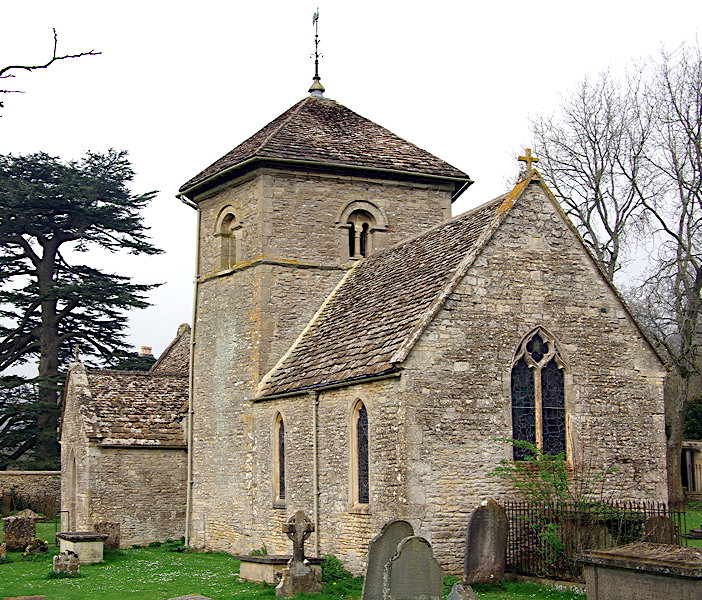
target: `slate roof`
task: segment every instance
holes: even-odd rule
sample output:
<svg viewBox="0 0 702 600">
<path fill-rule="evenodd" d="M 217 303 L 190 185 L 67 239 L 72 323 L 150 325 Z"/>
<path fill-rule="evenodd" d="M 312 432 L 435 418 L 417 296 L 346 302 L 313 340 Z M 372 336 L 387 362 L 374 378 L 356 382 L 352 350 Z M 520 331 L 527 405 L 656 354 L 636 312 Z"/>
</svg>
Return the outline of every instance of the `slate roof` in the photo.
<svg viewBox="0 0 702 600">
<path fill-rule="evenodd" d="M 86 370 L 91 395 L 83 394 L 79 399 L 87 436 L 91 438 L 98 438 L 102 444 L 158 446 L 182 446 L 186 444 L 184 428 L 181 424 L 187 412 L 188 386 L 188 375 L 151 373 L 139 371 L 96 370 Z"/>
<path fill-rule="evenodd" d="M 403 359 L 425 323 L 431 318 L 432 310 L 438 310 L 452 283 L 459 280 L 466 265 L 470 263 L 476 250 L 482 247 L 481 236 L 490 235 L 506 211 L 497 209 L 524 187 L 507 195 L 502 196 L 409 240 L 360 262 L 348 273 L 286 355 L 260 383 L 258 396 L 269 396 L 391 373 Z"/>
<path fill-rule="evenodd" d="M 397 136 L 388 130 L 365 118 L 333 100 L 323 98 L 307 97 L 292 107 L 248 139 L 180 187 L 180 193 L 191 191 L 211 178 L 242 166 L 252 160 L 303 161 L 331 165 L 408 173 L 456 180 L 456 189 L 471 181 L 468 175 L 440 159 Z"/>
</svg>

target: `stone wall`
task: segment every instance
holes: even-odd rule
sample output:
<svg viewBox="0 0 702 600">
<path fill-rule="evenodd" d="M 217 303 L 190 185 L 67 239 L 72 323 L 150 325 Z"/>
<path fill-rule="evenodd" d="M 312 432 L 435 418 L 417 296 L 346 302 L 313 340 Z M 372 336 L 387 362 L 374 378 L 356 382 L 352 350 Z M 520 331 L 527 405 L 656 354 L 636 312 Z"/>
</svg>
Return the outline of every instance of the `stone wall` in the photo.
<svg viewBox="0 0 702 600">
<path fill-rule="evenodd" d="M 187 454 L 185 449 L 129 448 L 102 448 L 93 446 L 90 452 L 91 499 L 88 519 L 91 529 L 94 522 L 120 522 L 121 547 L 180 538 L 184 533 L 185 519 Z"/>
<path fill-rule="evenodd" d="M 511 370 L 515 353 L 524 337 L 539 326 L 554 335 L 566 364 L 565 380 L 569 446 L 568 459 L 578 477 L 611 466 L 618 470 L 604 480 L 603 495 L 617 499 L 666 501 L 666 489 L 662 391 L 664 368 L 619 300 L 539 187 L 524 196 L 424 333 L 406 361 L 401 377 L 322 392 L 318 400 L 319 538 L 320 552 L 338 555 L 353 572 L 362 572 L 368 542 L 390 518 L 404 518 L 433 545 L 437 558 L 448 572 L 461 573 L 466 526 L 471 512 L 485 498 L 503 500 L 515 494 L 507 481 L 488 475 L 502 460 L 512 458 L 511 446 L 494 438 L 511 438 Z M 289 544 L 280 533 L 281 522 L 300 508 L 313 517 L 313 394 L 257 402 L 254 406 L 251 434 L 254 457 L 251 496 L 254 507 L 246 552 L 265 544 L 272 552 L 284 552 Z M 371 496 L 367 508 L 352 505 L 350 472 L 352 408 L 359 399 L 366 405 L 369 420 Z M 277 412 L 284 418 L 286 438 L 286 500 L 284 508 L 273 504 L 274 425 Z"/>
<path fill-rule="evenodd" d="M 59 500 L 61 489 L 61 471 L 0 471 L 0 494 L 14 492 L 20 495 L 27 496 L 40 496 L 49 495 L 54 496 Z"/>
<path fill-rule="evenodd" d="M 244 553 L 260 547 L 265 539 L 274 549 L 286 540 L 277 540 L 267 524 L 264 538 L 250 524 L 262 514 L 255 499 L 262 495 L 271 503 L 271 481 L 260 482 L 255 474 L 255 455 L 264 448 L 252 431 L 260 426 L 251 404 L 258 382 L 285 352 L 344 274 L 348 261 L 348 231 L 335 223 L 346 205 L 353 201 L 370 201 L 387 216 L 388 230 L 377 240 L 380 245 L 389 245 L 438 223 L 450 215 L 450 185 L 395 183 L 361 178 L 289 173 L 262 169 L 239 180 L 234 186 L 197 199 L 201 208 L 200 253 L 194 359 L 194 412 L 193 485 L 191 543 L 196 547 Z M 242 224 L 239 261 L 232 269 L 221 269 L 220 241 L 217 237 L 217 218 L 228 205 Z M 288 517 L 287 510 L 270 513 L 276 531 L 280 522 Z"/>
</svg>

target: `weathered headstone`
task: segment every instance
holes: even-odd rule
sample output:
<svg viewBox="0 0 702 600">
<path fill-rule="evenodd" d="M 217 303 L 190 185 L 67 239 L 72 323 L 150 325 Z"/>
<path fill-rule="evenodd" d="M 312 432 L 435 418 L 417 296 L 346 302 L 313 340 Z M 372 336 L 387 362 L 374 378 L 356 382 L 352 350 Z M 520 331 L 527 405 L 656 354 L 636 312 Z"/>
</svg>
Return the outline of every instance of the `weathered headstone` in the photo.
<svg viewBox="0 0 702 600">
<path fill-rule="evenodd" d="M 36 536 L 36 520 L 19 517 L 8 517 L 3 519 L 3 529 L 4 541 L 7 545 L 7 550 L 16 551 L 24 551 L 27 546 Z"/>
<path fill-rule="evenodd" d="M 7 548 L 6 543 L 3 542 L 0 546 L 0 560 L 6 560 L 7 558 Z"/>
<path fill-rule="evenodd" d="M 64 574 L 70 577 L 73 577 L 78 575 L 80 571 L 80 561 L 78 555 L 72 551 L 65 551 L 53 557 L 53 572 L 59 574 Z"/>
<path fill-rule="evenodd" d="M 304 555 L 304 542 L 315 529 L 314 525 L 303 511 L 297 511 L 283 526 L 283 530 L 293 542 L 293 555 L 286 568 L 282 572 L 282 578 L 276 589 L 276 597 L 291 597 L 300 593 L 321 593 L 322 589 L 321 579 L 317 570 L 312 568 Z"/>
<path fill-rule="evenodd" d="M 442 600 L 443 571 L 434 557 L 431 546 L 427 540 L 421 537 L 414 536 L 403 539 L 398 546 L 397 552 L 388 562 L 385 566 L 383 600 Z"/>
<path fill-rule="evenodd" d="M 446 600 L 479 600 L 476 594 L 472 589 L 470 585 L 460 582 L 456 582 L 453 586 Z"/>
<path fill-rule="evenodd" d="M 678 543 L 678 535 L 677 527 L 671 519 L 665 516 L 654 516 L 643 522 L 643 531 L 641 541 L 662 544 L 674 544 Z"/>
<path fill-rule="evenodd" d="M 34 554 L 42 553 L 48 551 L 48 542 L 44 541 L 39 538 L 34 538 L 26 547 L 23 556 L 28 556 Z"/>
<path fill-rule="evenodd" d="M 383 581 L 385 564 L 395 555 L 399 544 L 404 538 L 414 536 L 414 531 L 410 523 L 399 519 L 390 521 L 383 526 L 380 533 L 369 543 L 367 559 L 367 567 L 363 585 L 362 600 L 383 600 Z"/>
<path fill-rule="evenodd" d="M 95 522 L 94 525 L 93 530 L 98 533 L 107 535 L 104 545 L 104 549 L 118 549 L 120 546 L 120 522 L 110 522 L 104 521 L 102 522 Z"/>
<path fill-rule="evenodd" d="M 506 566 L 506 549 L 508 529 L 508 521 L 504 509 L 492 499 L 481 503 L 473 512 L 469 520 L 466 539 L 466 551 L 464 563 L 464 581 L 468 583 L 486 583 L 503 580 Z"/>
</svg>

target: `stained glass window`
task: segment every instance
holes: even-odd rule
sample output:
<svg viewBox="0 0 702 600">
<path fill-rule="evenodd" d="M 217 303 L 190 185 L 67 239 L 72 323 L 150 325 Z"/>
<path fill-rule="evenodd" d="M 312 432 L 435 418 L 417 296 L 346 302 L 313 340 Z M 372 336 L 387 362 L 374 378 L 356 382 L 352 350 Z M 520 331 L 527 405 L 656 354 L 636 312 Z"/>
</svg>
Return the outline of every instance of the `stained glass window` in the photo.
<svg viewBox="0 0 702 600">
<path fill-rule="evenodd" d="M 357 465 L 358 503 L 369 503 L 369 472 L 368 449 L 368 420 L 366 408 L 362 403 L 357 410 L 356 427 L 357 457 Z"/>
<path fill-rule="evenodd" d="M 566 451 L 566 428 L 565 395 L 563 362 L 559 355 L 554 342 L 548 339 L 540 330 L 522 343 L 511 372 L 511 386 L 513 439 L 533 443 L 545 453 L 551 455 Z M 514 447 L 514 460 L 523 460 L 529 456 L 529 450 Z"/>
<path fill-rule="evenodd" d="M 536 443 L 534 377 L 532 371 L 522 357 L 512 369 L 512 407 L 513 439 Z M 529 454 L 527 449 L 514 446 L 514 460 L 524 460 Z"/>
<path fill-rule="evenodd" d="M 554 455 L 565 451 L 565 430 L 566 432 L 564 397 L 564 381 L 563 372 L 553 358 L 542 370 L 541 374 L 542 400 L 542 445 L 543 453 Z"/>
</svg>

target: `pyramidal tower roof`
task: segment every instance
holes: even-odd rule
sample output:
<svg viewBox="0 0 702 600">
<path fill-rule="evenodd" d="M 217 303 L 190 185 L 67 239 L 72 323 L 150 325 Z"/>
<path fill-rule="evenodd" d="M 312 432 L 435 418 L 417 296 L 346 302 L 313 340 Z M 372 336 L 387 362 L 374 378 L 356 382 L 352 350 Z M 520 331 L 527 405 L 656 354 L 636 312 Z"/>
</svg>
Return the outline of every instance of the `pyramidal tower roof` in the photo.
<svg viewBox="0 0 702 600">
<path fill-rule="evenodd" d="M 456 192 L 473 182 L 467 174 L 333 100 L 312 95 L 299 102 L 245 141 L 181 186 L 180 193 L 191 198 L 197 193 L 260 166 L 303 167 L 337 171 L 355 170 L 378 175 L 385 173 L 385 177 L 392 174 L 401 179 L 427 178 L 453 181 Z"/>
</svg>

